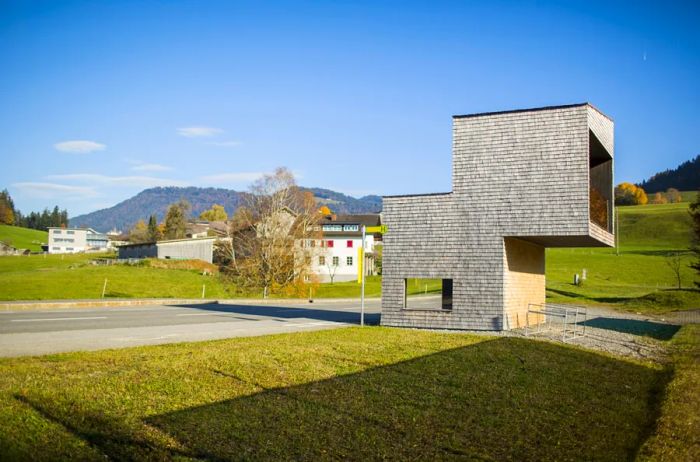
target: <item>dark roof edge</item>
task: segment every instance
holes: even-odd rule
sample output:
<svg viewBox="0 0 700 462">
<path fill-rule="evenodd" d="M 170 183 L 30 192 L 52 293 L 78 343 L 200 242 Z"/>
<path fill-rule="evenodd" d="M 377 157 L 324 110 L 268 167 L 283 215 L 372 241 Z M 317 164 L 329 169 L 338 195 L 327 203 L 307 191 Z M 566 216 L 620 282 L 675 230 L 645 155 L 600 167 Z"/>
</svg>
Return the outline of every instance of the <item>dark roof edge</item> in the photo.
<svg viewBox="0 0 700 462">
<path fill-rule="evenodd" d="M 454 115 L 452 119 L 463 118 L 468 118 L 486 116 L 506 114 L 526 112 L 531 112 L 551 110 L 571 108 L 585 106 L 591 106 L 603 115 L 605 115 L 600 111 L 587 102 L 582 102 L 584 103 L 580 103 L 565 105 L 558 105 L 541 107 L 510 110 L 476 113 L 472 114 L 458 115 Z"/>
<path fill-rule="evenodd" d="M 449 195 L 453 193 L 451 192 L 441 192 L 439 193 L 433 193 L 415 194 L 393 195 L 386 195 L 382 196 L 383 200 L 385 198 L 394 198 L 411 197 L 432 196 L 436 196 Z"/>
<path fill-rule="evenodd" d="M 611 117 L 602 112 L 602 111 L 592 104 L 591 103 L 587 103 L 589 107 L 596 111 L 598 113 L 612 122 L 614 122 L 614 119 Z"/>
</svg>

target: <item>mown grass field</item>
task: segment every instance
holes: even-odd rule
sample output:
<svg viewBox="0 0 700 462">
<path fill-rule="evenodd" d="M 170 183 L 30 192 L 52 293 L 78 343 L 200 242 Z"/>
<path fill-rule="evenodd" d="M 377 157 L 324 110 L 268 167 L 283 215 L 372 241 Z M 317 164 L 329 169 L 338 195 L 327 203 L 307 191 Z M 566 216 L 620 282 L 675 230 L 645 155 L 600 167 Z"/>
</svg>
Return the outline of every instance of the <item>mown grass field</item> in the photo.
<svg viewBox="0 0 700 462">
<path fill-rule="evenodd" d="M 101 297 L 105 279 L 107 280 L 106 298 L 154 297 L 159 298 L 200 298 L 202 294 L 202 284 L 206 285 L 205 290 L 205 298 L 224 298 L 228 296 L 220 279 L 215 276 L 202 276 L 201 271 L 177 269 L 164 269 L 145 266 L 127 266 L 123 265 L 95 266 L 90 264 L 90 260 L 106 256 L 98 254 L 72 254 L 70 255 L 41 255 L 0 257 L 0 300 L 92 299 Z"/>
<path fill-rule="evenodd" d="M 28 249 L 35 252 L 41 252 L 41 243 L 46 243 L 48 239 L 48 232 L 37 230 L 13 226 L 4 225 L 0 225 L 0 242 L 4 242 L 18 249 Z"/>
<path fill-rule="evenodd" d="M 633 460 L 651 432 L 660 409 L 663 423 L 643 451 L 645 455 L 670 454 L 668 445 L 682 444 L 669 460 L 691 460 L 687 443 L 698 440 L 697 409 L 688 408 L 698 400 L 697 362 L 680 361 L 666 396 L 662 392 L 671 375 L 659 365 L 624 360 L 564 345 L 521 339 L 371 327 L 95 352 L 0 360 L 0 452 L 6 460 L 364 460 L 372 459 L 431 460 Z M 698 330 L 684 334 L 688 350 L 697 356 Z M 684 375 L 689 367 L 695 368 L 689 378 Z M 675 421 L 678 415 L 691 420 Z"/>
<path fill-rule="evenodd" d="M 594 304 L 603 304 L 630 310 L 658 312 L 674 310 L 700 308 L 700 293 L 694 288 L 694 281 L 699 278 L 688 265 L 693 257 L 688 250 L 691 242 L 690 219 L 688 212 L 688 203 L 617 207 L 619 218 L 619 252 L 611 248 L 585 249 L 548 249 L 546 265 L 548 300 L 554 302 Z M 675 275 L 668 265 L 669 255 L 681 252 L 684 258 L 681 273 L 683 290 L 676 290 Z M 582 274 L 584 267 L 587 271 L 587 279 L 580 287 L 573 284 L 574 274 Z"/>
<path fill-rule="evenodd" d="M 549 302 L 606 305 L 628 310 L 660 313 L 668 311 L 700 308 L 700 291 L 695 290 L 694 282 L 699 277 L 687 266 L 693 256 L 688 252 L 691 238 L 687 203 L 618 207 L 620 249 L 599 248 L 547 250 L 547 294 Z M 202 285 L 206 284 L 206 298 L 262 297 L 262 293 L 239 293 L 216 276 L 202 276 L 200 272 L 186 269 L 118 266 L 100 267 L 87 264 L 96 255 L 44 256 L 33 255 L 29 257 L 0 257 L 0 300 L 100 298 L 104 279 L 108 280 L 106 297 L 201 298 Z M 321 284 L 312 291 L 312 298 L 360 298 L 360 285 L 352 281 Z M 676 290 L 675 275 L 667 264 L 668 256 L 678 252 L 683 254 L 682 290 Z M 366 297 L 381 296 L 381 277 L 369 277 L 366 282 Z M 427 287 L 408 282 L 409 295 L 425 293 Z M 574 274 L 582 274 L 585 268 L 588 277 L 580 287 L 573 284 Z M 434 293 L 440 284 L 438 280 L 428 282 L 427 293 Z M 302 299 L 309 295 L 305 290 Z"/>
</svg>

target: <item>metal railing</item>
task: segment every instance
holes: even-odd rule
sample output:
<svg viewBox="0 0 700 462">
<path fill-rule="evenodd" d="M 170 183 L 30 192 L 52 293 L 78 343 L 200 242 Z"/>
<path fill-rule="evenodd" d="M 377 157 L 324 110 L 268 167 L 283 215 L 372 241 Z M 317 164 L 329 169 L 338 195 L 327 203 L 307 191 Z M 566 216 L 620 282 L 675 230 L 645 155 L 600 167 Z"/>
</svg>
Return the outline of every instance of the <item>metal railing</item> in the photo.
<svg viewBox="0 0 700 462">
<path fill-rule="evenodd" d="M 525 336 L 536 335 L 551 332 L 557 327 L 561 328 L 561 341 L 566 342 L 586 335 L 587 308 L 583 307 L 546 304 L 529 304 L 526 319 Z M 530 321 L 532 315 L 536 320 L 533 328 Z"/>
</svg>

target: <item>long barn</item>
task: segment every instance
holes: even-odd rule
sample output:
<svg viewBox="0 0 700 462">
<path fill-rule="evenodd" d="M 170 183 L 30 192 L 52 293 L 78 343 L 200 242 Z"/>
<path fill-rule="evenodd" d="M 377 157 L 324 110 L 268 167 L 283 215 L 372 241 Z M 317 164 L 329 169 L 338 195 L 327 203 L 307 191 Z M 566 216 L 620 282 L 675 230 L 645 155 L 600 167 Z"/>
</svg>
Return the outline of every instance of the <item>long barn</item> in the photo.
<svg viewBox="0 0 700 462">
<path fill-rule="evenodd" d="M 118 255 L 120 259 L 142 258 L 177 259 L 181 260 L 190 259 L 196 259 L 211 263 L 213 262 L 213 253 L 215 242 L 221 238 L 209 237 L 205 238 L 168 240 L 149 243 L 129 244 L 118 247 Z"/>
</svg>

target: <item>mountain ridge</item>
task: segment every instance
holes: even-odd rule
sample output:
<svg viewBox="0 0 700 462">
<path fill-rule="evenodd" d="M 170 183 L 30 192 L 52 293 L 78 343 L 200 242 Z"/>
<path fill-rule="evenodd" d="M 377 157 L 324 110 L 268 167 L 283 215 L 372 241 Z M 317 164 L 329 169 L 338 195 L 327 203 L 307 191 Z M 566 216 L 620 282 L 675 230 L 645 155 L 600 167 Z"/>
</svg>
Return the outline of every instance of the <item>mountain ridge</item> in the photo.
<svg viewBox="0 0 700 462">
<path fill-rule="evenodd" d="M 224 188 L 202 187 L 186 187 L 166 186 L 146 189 L 133 196 L 110 207 L 74 217 L 69 220 L 70 226 L 79 227 L 87 226 L 101 232 L 106 232 L 113 229 L 127 231 L 140 219 L 147 221 L 150 214 L 155 214 L 159 221 L 163 220 L 169 205 L 182 199 L 186 200 L 192 205 L 191 216 L 196 217 L 214 204 L 222 204 L 230 217 L 241 204 L 244 192 Z M 311 188 L 301 187 L 301 189 L 313 193 L 320 205 L 327 205 L 335 212 L 340 214 L 357 213 L 380 213 L 382 206 L 381 196 L 369 195 L 357 198 L 324 188 Z"/>
</svg>

